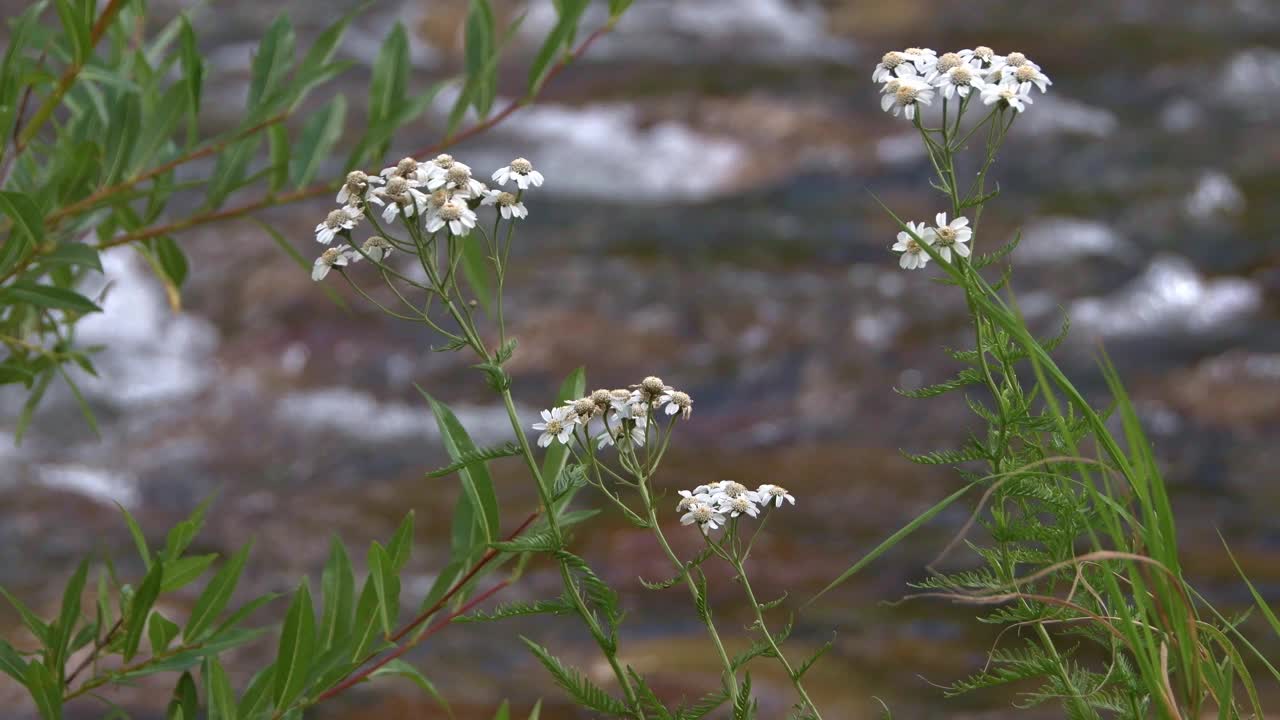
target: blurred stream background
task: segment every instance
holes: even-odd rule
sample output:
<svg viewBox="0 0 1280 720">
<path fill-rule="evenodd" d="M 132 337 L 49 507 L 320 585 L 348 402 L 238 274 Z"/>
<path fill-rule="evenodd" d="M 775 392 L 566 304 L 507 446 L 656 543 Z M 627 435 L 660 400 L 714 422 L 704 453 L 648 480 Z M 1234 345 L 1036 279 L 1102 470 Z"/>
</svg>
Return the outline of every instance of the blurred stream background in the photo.
<svg viewBox="0 0 1280 720">
<path fill-rule="evenodd" d="M 1280 598 L 1280 207 L 1280 4 L 1270 0 L 894 0 L 638 0 L 621 25 L 549 86 L 542 101 L 453 153 L 483 176 L 521 154 L 547 175 L 546 186 L 525 196 L 531 216 L 517 238 L 518 265 L 508 281 L 508 322 L 521 344 L 510 366 L 521 411 L 531 422 L 570 369 L 585 364 L 589 387 L 619 387 L 654 373 L 694 395 L 695 415 L 679 434 L 661 481 L 670 491 L 721 478 L 789 486 L 799 502 L 771 522 L 755 556 L 758 592 L 800 604 L 883 538 L 959 486 L 955 472 L 910 465 L 898 452 L 954 447 L 978 427 L 959 396 L 916 402 L 891 391 L 944 379 L 957 368 L 940 347 L 969 345 L 963 299 L 929 281 L 936 272 L 902 273 L 889 249 L 895 230 L 870 193 L 907 218 L 925 220 L 941 208 L 915 131 L 880 110 L 871 71 L 883 52 L 915 44 L 943 51 L 982 44 L 1028 53 L 1055 82 L 1017 123 L 993 173 L 1002 193 L 986 213 L 977 248 L 991 250 L 1022 229 L 1014 286 L 1028 319 L 1048 336 L 1068 313 L 1074 326 L 1059 363 L 1105 405 L 1095 354 L 1104 344 L 1140 408 L 1177 499 L 1186 570 L 1204 593 L 1231 609 L 1249 605 L 1217 537 L 1220 531 L 1266 596 Z M 428 352 L 434 339 L 355 300 L 344 314 L 251 222 L 236 222 L 194 230 L 179 238 L 192 257 L 184 312 L 175 315 L 141 261 L 124 248 L 107 255 L 107 312 L 82 322 L 82 343 L 108 343 L 89 391 L 104 434 L 95 441 L 68 395 L 54 394 L 19 449 L 10 435 L 22 397 L 0 393 L 0 583 L 42 609 L 55 605 L 63 580 L 83 553 L 110 553 L 128 573 L 136 561 L 116 501 L 157 534 L 212 493 L 219 493 L 197 550 L 222 553 L 257 538 L 247 577 L 255 590 L 286 589 L 305 573 L 318 578 L 332 532 L 356 549 L 389 535 L 408 507 L 416 510 L 419 530 L 404 605 L 414 606 L 443 558 L 456 481 L 421 479 L 446 458 L 415 382 L 452 405 L 479 443 L 506 440 L 506 418 L 466 356 Z M 891 606 L 968 517 L 956 507 L 800 616 L 792 641 L 798 656 L 834 637 L 834 649 L 811 675 L 815 698 L 834 719 L 877 718 L 879 697 L 901 718 L 1006 718 L 1011 696 L 994 693 L 945 701 L 938 686 L 980 669 L 994 634 L 967 609 L 918 601 Z M 668 697 L 697 697 L 717 684 L 715 665 L 684 592 L 649 593 L 635 580 L 669 575 L 649 536 L 605 515 L 578 532 L 575 547 L 619 589 L 630 612 L 621 653 Z M 529 632 L 605 682 L 585 635 L 569 619 L 452 628 L 409 656 L 454 703 L 459 719 L 488 718 L 504 697 L 522 711 L 544 696 L 544 719 L 581 718 L 512 637 Z M 354 3 L 340 0 L 222 0 L 192 9 L 210 63 L 206 127 L 218 131 L 238 119 L 256 38 L 281 12 L 290 14 L 304 42 Z M 354 24 L 340 52 L 367 67 L 394 22 L 411 29 L 416 90 L 458 69 L 465 1 L 380 0 Z M 385 680 L 319 709 L 315 718 L 443 717 L 413 686 Z M 555 17 L 549 1 L 535 0 L 507 60 L 501 94 L 519 93 L 538 41 Z M 311 229 L 330 207 L 325 198 L 264 215 L 307 257 L 316 252 Z M 537 501 L 516 459 L 493 467 L 507 519 L 523 516 Z M 445 90 L 428 116 L 399 139 L 399 152 L 439 139 L 452 96 Z M 712 603 L 734 631 L 748 622 L 735 586 L 713 574 Z M 762 718 L 784 717 L 790 690 L 761 661 Z M 539 562 L 505 600 L 556 595 L 558 574 Z M 143 717 L 161 717 L 163 694 L 124 690 L 111 697 Z M 363 66 L 340 78 L 354 110 L 368 94 Z M 237 684 L 261 659 L 249 651 L 233 667 Z M 186 6 L 176 0 L 151 1 L 160 21 Z M 100 717 L 102 705 L 73 705 L 71 717 Z M 6 636 L 19 625 L 7 605 L 0 614 Z M 494 1 L 508 19 L 526 4 Z M 693 533 L 672 533 L 692 552 Z M 6 707 L 18 689 L 0 684 Z M 589 11 L 584 33 L 603 19 Z"/>
</svg>

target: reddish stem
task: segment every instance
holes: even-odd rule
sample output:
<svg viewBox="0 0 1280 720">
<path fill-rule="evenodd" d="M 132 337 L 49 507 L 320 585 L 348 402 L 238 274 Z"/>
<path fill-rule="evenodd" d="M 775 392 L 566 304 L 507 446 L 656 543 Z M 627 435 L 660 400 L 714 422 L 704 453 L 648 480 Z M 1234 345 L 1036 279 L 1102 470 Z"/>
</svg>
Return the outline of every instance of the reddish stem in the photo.
<svg viewBox="0 0 1280 720">
<path fill-rule="evenodd" d="M 344 681 L 318 696 L 312 704 L 316 704 L 332 698 L 366 679 L 379 669 L 401 656 L 413 647 L 417 643 L 409 643 L 397 648 L 367 668 L 349 677 Z M 505 579 L 493 587 L 478 595 L 456 610 L 450 613 L 432 625 L 424 632 L 419 641 L 423 640 L 446 627 L 457 617 L 469 611 L 511 583 Z"/>
</svg>

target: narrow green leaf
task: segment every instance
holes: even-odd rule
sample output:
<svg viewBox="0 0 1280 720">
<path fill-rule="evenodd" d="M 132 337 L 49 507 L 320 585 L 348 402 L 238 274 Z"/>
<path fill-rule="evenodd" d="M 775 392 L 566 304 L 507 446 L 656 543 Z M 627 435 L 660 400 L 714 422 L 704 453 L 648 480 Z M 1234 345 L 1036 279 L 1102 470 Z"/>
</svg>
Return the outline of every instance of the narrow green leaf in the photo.
<svg viewBox="0 0 1280 720">
<path fill-rule="evenodd" d="M 138 649 L 147 621 L 151 609 L 160 592 L 163 581 L 164 563 L 156 562 L 148 572 L 141 585 L 135 593 L 129 607 L 129 612 L 125 627 L 125 639 L 121 652 L 126 662 L 132 659 Z"/>
<path fill-rule="evenodd" d="M 378 611 L 383 630 L 387 634 L 392 633 L 398 618 L 400 582 L 392 561 L 387 552 L 380 543 L 374 542 L 370 548 L 367 560 L 370 578 L 373 583 L 378 601 Z"/>
<path fill-rule="evenodd" d="M 491 720 L 510 720 L 510 706 L 509 701 L 504 699 L 504 700 Z"/>
<path fill-rule="evenodd" d="M 217 553 L 197 556 L 188 556 L 166 563 L 166 573 L 162 584 L 161 593 L 167 593 L 177 591 L 199 578 L 217 558 Z"/>
<path fill-rule="evenodd" d="M 88 559 L 81 561 L 64 589 L 58 620 L 51 630 L 52 640 L 50 649 L 53 653 L 52 667 L 63 667 L 68 655 L 69 646 L 80 618 L 81 599 L 87 578 Z"/>
<path fill-rule="evenodd" d="M 971 483 L 948 496 L 930 508 L 886 539 L 870 552 L 845 571 L 805 603 L 806 607 L 826 593 L 841 584 L 896 545 L 972 489 L 978 483 Z"/>
<path fill-rule="evenodd" d="M 387 553 L 391 561 L 391 566 L 396 573 L 400 572 L 404 567 L 410 556 L 413 545 L 414 529 L 414 511 L 410 510 L 403 519 L 387 548 Z"/>
<path fill-rule="evenodd" d="M 270 700 L 270 693 L 275 677 L 275 665 L 269 665 L 257 673 L 251 680 L 243 693 L 237 706 L 237 715 L 246 720 L 259 718 L 269 706 Z"/>
<path fill-rule="evenodd" d="M 178 625 L 156 610 L 149 618 L 147 631 L 153 654 L 157 655 L 167 650 L 171 642 L 177 635 L 180 629 Z"/>
<path fill-rule="evenodd" d="M 188 119 L 188 143 L 193 142 L 198 130 L 198 119 L 202 93 L 204 72 L 204 63 L 198 48 L 194 32 L 185 14 L 181 14 L 180 21 L 179 42 L 183 81 L 186 102 L 184 109 Z"/>
<path fill-rule="evenodd" d="M 14 595 L 4 588 L 0 586 L 0 595 L 3 595 L 19 614 L 25 626 L 38 641 L 47 646 L 50 642 L 50 628 L 32 611 Z"/>
<path fill-rule="evenodd" d="M 407 93 L 408 75 L 410 64 L 407 31 L 402 23 L 397 23 L 385 39 L 373 68 L 370 84 L 368 131 L 371 135 L 380 130 L 395 117 L 397 104 L 402 103 Z"/>
<path fill-rule="evenodd" d="M 587 6 L 587 0 L 565 0 L 560 5 L 560 13 L 557 23 L 546 38 L 530 66 L 528 84 L 528 95 L 535 94 L 545 80 L 546 75 L 559 55 L 567 46 L 576 31 L 578 21 Z"/>
<path fill-rule="evenodd" d="M 63 265 L 84 267 L 102 272 L 99 252 L 90 246 L 82 243 L 72 242 L 60 243 L 53 253 L 41 256 L 40 263 L 44 265 Z"/>
<path fill-rule="evenodd" d="M 159 237 L 150 241 L 153 251 L 157 257 L 166 277 L 178 288 L 182 286 L 188 274 L 188 264 L 185 254 L 175 241 L 169 237 Z"/>
<path fill-rule="evenodd" d="M 5 640 L 0 639 L 0 670 L 25 686 L 27 664 L 14 647 Z"/>
<path fill-rule="evenodd" d="M 304 581 L 299 587 L 286 617 L 281 633 L 277 658 L 273 695 L 274 705 L 277 709 L 285 708 L 303 692 L 305 686 L 315 646 L 315 620 L 308 584 Z"/>
<path fill-rule="evenodd" d="M 123 515 L 136 547 L 146 569 L 150 569 L 152 563 L 152 559 L 144 533 L 136 521 L 123 505 L 116 503 Z"/>
<path fill-rule="evenodd" d="M 499 536 L 500 521 L 496 493 L 485 463 L 479 463 L 458 470 L 465 494 L 479 514 L 486 543 L 494 542 Z M 476 446 L 454 414 L 446 405 L 437 401 L 419 387 L 419 391 L 432 407 L 443 442 L 450 457 L 456 459 L 467 453 L 477 451 Z"/>
<path fill-rule="evenodd" d="M 292 162 L 289 176 L 295 186 L 300 187 L 307 185 L 315 178 L 324 163 L 331 155 L 332 149 L 342 135 L 346 112 L 346 99 L 341 95 L 337 95 L 330 102 L 309 118 L 302 131 L 297 146 L 292 151 Z"/>
<path fill-rule="evenodd" d="M 168 707 L 168 718 L 184 718 L 188 720 L 197 720 L 199 708 L 198 695 L 193 677 L 189 672 L 183 672 L 175 688 Z"/>
<path fill-rule="evenodd" d="M 238 720 L 239 715 L 234 694 L 227 675 L 216 656 L 210 656 L 205 659 L 202 671 L 207 701 L 208 720 Z"/>
<path fill-rule="evenodd" d="M 394 659 L 371 674 L 371 678 L 383 676 L 394 676 L 406 678 L 410 680 L 431 697 L 450 718 L 455 717 L 448 702 L 429 679 L 424 676 L 417 668 L 400 659 Z"/>
<path fill-rule="evenodd" d="M 471 0 L 465 28 L 465 68 L 468 84 L 475 88 L 472 99 L 477 112 L 482 118 L 487 115 L 492 103 L 495 88 L 494 75 L 496 64 L 492 62 L 495 51 L 495 19 L 488 0 Z"/>
<path fill-rule="evenodd" d="M 283 79 L 292 69 L 295 50 L 295 37 L 293 29 L 287 17 L 280 14 L 263 36 L 257 49 L 251 68 L 251 75 L 246 106 L 250 118 L 261 117 Z"/>
<path fill-rule="evenodd" d="M 249 542 L 230 558 L 210 581 L 196 601 L 183 632 L 184 640 L 189 643 L 197 642 L 203 639 L 208 629 L 212 627 L 232 597 L 252 546 Z"/>
<path fill-rule="evenodd" d="M 345 638 L 351 632 L 355 609 L 354 586 L 354 575 L 350 559 L 342 541 L 336 535 L 331 538 L 331 550 L 322 575 L 322 597 L 324 605 L 322 621 L 320 626 L 322 635 L 320 645 L 325 650 L 332 648 L 338 640 Z"/>
<path fill-rule="evenodd" d="M 49 286 L 26 283 L 15 283 L 7 287 L 0 288 L 0 304 L 12 304 L 25 303 L 48 309 L 69 311 L 81 313 L 101 312 L 101 308 L 88 299 L 71 290 Z"/>
<path fill-rule="evenodd" d="M 24 683 L 31 694 L 42 720 L 62 720 L 62 685 L 61 678 L 56 676 L 41 663 L 33 662 L 28 665 Z"/>
</svg>

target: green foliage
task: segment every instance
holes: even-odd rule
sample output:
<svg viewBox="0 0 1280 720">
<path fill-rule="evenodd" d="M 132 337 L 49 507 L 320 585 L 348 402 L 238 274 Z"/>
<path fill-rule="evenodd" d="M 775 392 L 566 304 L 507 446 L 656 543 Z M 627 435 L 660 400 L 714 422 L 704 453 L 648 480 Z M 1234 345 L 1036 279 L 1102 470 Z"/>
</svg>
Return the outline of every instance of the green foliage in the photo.
<svg viewBox="0 0 1280 720">
<path fill-rule="evenodd" d="M 590 681 L 586 675 L 575 669 L 565 665 L 545 648 L 522 636 L 523 642 L 553 677 L 557 684 L 569 694 L 576 702 L 589 709 L 615 717 L 625 717 L 630 714 L 627 706 Z"/>
</svg>

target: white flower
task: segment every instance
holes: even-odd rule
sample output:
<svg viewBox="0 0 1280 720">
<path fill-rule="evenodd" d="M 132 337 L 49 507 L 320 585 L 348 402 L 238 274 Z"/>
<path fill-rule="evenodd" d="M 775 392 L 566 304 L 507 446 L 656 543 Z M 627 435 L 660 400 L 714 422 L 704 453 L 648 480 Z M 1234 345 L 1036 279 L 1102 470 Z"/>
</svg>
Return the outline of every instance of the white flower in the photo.
<svg viewBox="0 0 1280 720">
<path fill-rule="evenodd" d="M 947 262 L 951 262 L 951 254 L 952 250 L 961 257 L 969 257 L 971 250 L 967 244 L 972 237 L 973 231 L 968 226 L 970 221 L 964 217 L 957 217 L 948 224 L 946 212 L 941 212 L 936 215 L 936 227 L 931 229 L 936 240 L 931 244 L 938 248 L 940 256 Z"/>
<path fill-rule="evenodd" d="M 544 176 L 539 172 L 533 169 L 531 162 L 524 158 L 516 158 L 509 165 L 494 172 L 491 179 L 504 186 L 508 180 L 513 180 L 519 189 L 523 190 L 528 189 L 530 185 L 540 187 L 544 181 Z"/>
<path fill-rule="evenodd" d="M 690 507 L 688 512 L 681 518 L 681 524 L 686 525 L 697 523 L 704 533 L 724 525 L 726 521 L 725 517 L 716 508 L 704 503 L 695 503 Z"/>
<path fill-rule="evenodd" d="M 351 206 L 344 206 L 330 212 L 324 221 L 318 224 L 315 229 L 316 239 L 321 244 L 329 245 L 340 230 L 349 230 L 355 227 L 361 216 L 360 211 Z"/>
<path fill-rule="evenodd" d="M 887 112 L 892 111 L 893 115 L 897 116 L 901 113 L 909 120 L 915 119 L 916 109 L 919 104 L 929 105 L 933 97 L 934 89 L 923 80 L 913 77 L 904 77 L 893 80 L 886 84 L 885 93 L 882 99 L 882 109 Z"/>
<path fill-rule="evenodd" d="M 927 74 L 932 71 L 937 64 L 939 59 L 935 51 L 928 48 L 908 48 L 901 52 L 902 56 L 910 62 L 920 74 Z"/>
<path fill-rule="evenodd" d="M 429 217 L 426 227 L 427 232 L 434 233 L 447 226 L 452 235 L 459 236 L 466 236 L 475 225 L 477 219 L 475 213 L 463 202 L 451 199 L 446 202 L 433 214 Z"/>
<path fill-rule="evenodd" d="M 484 195 L 486 188 L 482 183 L 473 179 L 470 167 L 460 162 L 454 162 L 449 168 L 432 176 L 427 183 L 428 190 L 434 190 L 443 189 L 454 192 L 455 196 L 464 199 L 479 198 Z"/>
<path fill-rule="evenodd" d="M 405 157 L 394 166 L 384 168 L 380 173 L 381 177 L 389 181 L 395 177 L 400 177 L 411 182 L 416 186 L 425 183 L 429 176 L 429 166 L 419 163 L 413 158 Z"/>
<path fill-rule="evenodd" d="M 1013 52 L 1003 56 L 996 55 L 992 57 L 991 62 L 992 70 L 1003 71 L 1006 67 L 1015 70 L 1020 67 L 1028 66 L 1040 71 L 1040 66 L 1032 61 L 1020 52 Z"/>
<path fill-rule="evenodd" d="M 756 491 L 762 505 L 767 505 L 773 500 L 776 507 L 782 507 L 784 500 L 789 502 L 795 506 L 795 499 L 786 488 L 777 485 L 769 484 L 762 484 Z"/>
<path fill-rule="evenodd" d="M 536 443 L 541 447 L 548 447 L 554 440 L 567 445 L 571 440 L 576 422 L 576 417 L 572 414 L 572 406 L 561 406 L 550 410 L 542 410 L 541 415 L 543 422 L 533 424 L 532 429 L 543 431 Z"/>
<path fill-rule="evenodd" d="M 962 64 L 951 68 L 937 78 L 935 82 L 945 98 L 949 99 L 955 95 L 962 97 L 967 97 L 972 89 L 976 88 L 980 91 L 985 88 L 987 84 L 972 67 L 966 64 Z"/>
<path fill-rule="evenodd" d="M 334 266 L 342 267 L 359 260 L 360 256 L 352 250 L 335 247 L 327 249 L 314 263 L 311 277 L 315 281 L 322 280 Z"/>
<path fill-rule="evenodd" d="M 372 189 L 371 185 L 380 185 L 385 181 L 380 177 L 371 177 L 358 169 L 349 173 L 336 197 L 338 203 L 347 203 L 354 200 L 365 201 L 369 200 L 369 194 Z"/>
<path fill-rule="evenodd" d="M 936 239 L 933 231 L 922 223 L 907 222 L 906 226 L 910 232 L 905 230 L 898 233 L 896 242 L 892 247 L 893 251 L 903 253 L 900 259 L 900 267 L 904 269 L 921 269 L 928 263 L 930 256 L 921 248 L 920 241 L 931 246 Z M 914 233 L 916 237 L 912 237 L 911 233 Z M 915 240 L 917 236 L 921 241 Z"/>
<path fill-rule="evenodd" d="M 909 67 L 914 71 L 914 65 L 901 52 L 895 51 L 890 51 L 883 55 L 880 63 L 878 64 L 873 72 L 872 79 L 875 82 L 884 82 L 899 74 L 902 69 Z"/>
<path fill-rule="evenodd" d="M 1018 93 L 1029 94 L 1031 87 L 1035 86 L 1043 93 L 1047 92 L 1047 86 L 1054 83 L 1035 65 L 1028 63 L 1015 67 L 1006 65 L 1000 72 L 1000 83 L 1018 88 Z"/>
<path fill-rule="evenodd" d="M 429 181 L 446 174 L 457 162 L 451 155 L 445 154 L 440 154 L 428 163 L 424 163 L 426 170 L 426 180 Z"/>
<path fill-rule="evenodd" d="M 605 420 L 605 430 L 597 436 L 598 448 L 613 445 L 624 437 L 628 430 L 631 444 L 635 447 L 643 447 L 646 443 L 648 419 L 645 405 L 637 403 L 614 405 L 614 412 L 607 416 Z"/>
<path fill-rule="evenodd" d="M 375 189 L 370 201 L 380 205 L 387 204 L 381 216 L 385 222 L 392 222 L 401 212 L 406 217 L 412 217 L 416 214 L 421 214 L 425 211 L 427 204 L 427 196 L 417 189 L 417 181 L 407 179 L 398 175 L 393 175 L 387 182 L 385 186 Z"/>
<path fill-rule="evenodd" d="M 755 494 L 743 485 L 734 481 L 720 481 L 713 493 L 727 499 L 731 499 L 739 497 L 747 497 L 754 500 Z"/>
<path fill-rule="evenodd" d="M 695 491 L 682 490 L 677 493 L 682 497 L 677 507 L 677 512 L 681 512 L 687 510 L 696 504 L 712 504 L 712 497 L 704 492 L 697 492 L 696 488 Z"/>
<path fill-rule="evenodd" d="M 1032 104 L 1032 100 L 1028 93 L 1020 91 L 1017 87 L 1000 84 L 988 84 L 982 91 L 982 100 L 985 105 L 990 105 L 1001 102 L 1020 113 L 1025 111 L 1027 105 Z"/>
<path fill-rule="evenodd" d="M 495 205 L 503 219 L 521 218 L 527 218 L 528 212 L 524 204 L 518 200 L 514 194 L 508 192 L 496 190 L 490 190 L 485 195 L 481 205 Z"/>
<path fill-rule="evenodd" d="M 972 64 L 975 69 L 986 70 L 992 67 L 994 60 L 998 57 L 990 47 L 984 46 L 978 46 L 972 49 L 964 49 L 955 53 L 968 63 Z"/>
<path fill-rule="evenodd" d="M 679 412 L 684 419 L 688 419 L 691 414 L 692 399 L 687 393 L 676 390 L 671 390 L 658 397 L 657 402 L 660 408 L 665 406 L 665 414 L 674 416 Z"/>
<path fill-rule="evenodd" d="M 393 247 L 389 241 L 381 237 L 375 236 L 367 239 L 361 249 L 364 255 L 369 257 L 373 262 L 380 262 L 392 252 Z"/>
<path fill-rule="evenodd" d="M 718 508 L 722 513 L 727 512 L 729 516 L 735 518 L 743 514 L 757 518 L 759 511 L 755 501 L 756 495 L 752 493 L 725 499 Z"/>
</svg>

